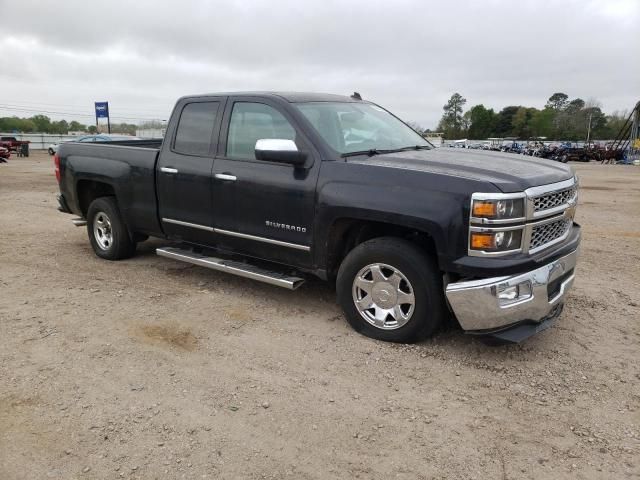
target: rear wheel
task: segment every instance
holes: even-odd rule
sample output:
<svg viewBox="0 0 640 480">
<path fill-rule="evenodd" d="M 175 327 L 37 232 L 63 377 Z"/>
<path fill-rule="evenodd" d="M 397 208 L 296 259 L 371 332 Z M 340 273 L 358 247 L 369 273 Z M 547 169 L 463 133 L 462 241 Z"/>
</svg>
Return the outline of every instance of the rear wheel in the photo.
<svg viewBox="0 0 640 480">
<path fill-rule="evenodd" d="M 114 197 L 100 197 L 92 202 L 89 207 L 87 215 L 87 228 L 90 241 L 96 255 L 102 258 L 110 260 L 118 260 L 131 257 L 135 252 L 136 244 L 131 237 L 119 211 L 117 204 Z"/>
<path fill-rule="evenodd" d="M 54 155 L 55 153 L 53 149 L 51 148 L 49 148 L 48 151 L 49 155 Z"/>
<path fill-rule="evenodd" d="M 364 242 L 350 252 L 340 266 L 336 284 L 339 303 L 344 311 L 348 322 L 357 331 L 367 336 L 381 340 L 404 343 L 417 341 L 434 333 L 444 320 L 446 312 L 440 274 L 433 259 L 411 242 L 399 238 L 383 237 Z"/>
</svg>

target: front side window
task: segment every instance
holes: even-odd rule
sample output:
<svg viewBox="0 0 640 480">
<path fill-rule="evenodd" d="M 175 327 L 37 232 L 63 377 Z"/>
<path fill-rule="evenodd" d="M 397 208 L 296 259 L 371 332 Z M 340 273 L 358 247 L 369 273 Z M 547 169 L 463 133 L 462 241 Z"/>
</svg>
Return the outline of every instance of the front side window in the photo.
<svg viewBox="0 0 640 480">
<path fill-rule="evenodd" d="M 232 112 L 229 127 L 226 157 L 234 159 L 255 159 L 255 146 L 258 139 L 281 139 L 296 140 L 296 131 L 284 116 L 274 108 L 265 104 L 245 102 L 235 102 Z"/>
<path fill-rule="evenodd" d="M 199 102 L 186 104 L 181 113 L 177 129 L 173 148 L 175 152 L 192 155 L 206 155 L 209 153 L 214 127 L 219 106 L 219 102 Z"/>
<path fill-rule="evenodd" d="M 335 102 L 310 102 L 294 104 L 323 138 L 334 150 L 341 154 L 371 150 L 391 150 L 415 147 L 431 147 L 429 143 L 417 133 L 381 107 L 367 103 Z"/>
</svg>

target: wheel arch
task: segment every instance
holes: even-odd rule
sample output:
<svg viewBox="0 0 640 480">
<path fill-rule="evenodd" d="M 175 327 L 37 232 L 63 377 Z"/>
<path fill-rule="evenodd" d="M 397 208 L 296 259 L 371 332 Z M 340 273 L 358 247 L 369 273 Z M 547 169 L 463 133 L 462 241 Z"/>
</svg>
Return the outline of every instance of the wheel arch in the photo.
<svg viewBox="0 0 640 480">
<path fill-rule="evenodd" d="M 335 278 L 341 263 L 350 251 L 365 241 L 381 237 L 395 237 L 409 240 L 431 256 L 438 262 L 437 234 L 428 228 L 415 226 L 410 224 L 365 218 L 351 217 L 336 218 L 328 227 L 324 247 L 324 264 L 329 278 Z"/>
<path fill-rule="evenodd" d="M 108 196 L 112 196 L 117 198 L 115 188 L 111 184 L 107 182 L 88 179 L 79 179 L 76 184 L 76 197 L 78 200 L 78 205 L 83 216 L 86 217 L 90 204 L 97 198 Z"/>
</svg>

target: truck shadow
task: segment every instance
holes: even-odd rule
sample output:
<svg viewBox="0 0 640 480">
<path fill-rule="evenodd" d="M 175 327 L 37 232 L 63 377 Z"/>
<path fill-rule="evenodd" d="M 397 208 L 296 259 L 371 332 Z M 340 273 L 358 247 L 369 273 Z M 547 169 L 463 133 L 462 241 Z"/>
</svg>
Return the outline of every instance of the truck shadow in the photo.
<svg viewBox="0 0 640 480">
<path fill-rule="evenodd" d="M 256 299 L 269 298 L 281 305 L 290 305 L 292 310 L 304 309 L 310 313 L 324 312 L 323 317 L 329 316 L 338 321 L 347 324 L 336 302 L 334 285 L 312 276 L 307 276 L 304 285 L 296 291 L 292 291 L 256 281 L 188 264 L 157 257 L 155 252 L 156 248 L 175 245 L 175 243 L 157 239 L 151 239 L 138 245 L 136 256 L 129 261 L 148 263 L 151 257 L 155 257 L 164 274 L 175 278 L 190 288 L 204 288 L 212 290 L 238 291 L 248 297 L 255 295 Z M 520 344 L 489 344 L 479 337 L 465 334 L 454 318 L 449 318 L 445 325 L 431 338 L 412 344 L 410 348 L 417 349 L 428 356 L 433 356 L 433 352 L 439 350 L 467 356 L 471 354 L 487 360 L 501 361 L 517 352 L 535 351 L 550 333 L 544 332 Z M 363 336 L 355 336 L 363 342 L 372 341 Z M 407 345 L 398 344 L 399 349 Z M 375 341 L 382 345 L 386 343 Z"/>
</svg>

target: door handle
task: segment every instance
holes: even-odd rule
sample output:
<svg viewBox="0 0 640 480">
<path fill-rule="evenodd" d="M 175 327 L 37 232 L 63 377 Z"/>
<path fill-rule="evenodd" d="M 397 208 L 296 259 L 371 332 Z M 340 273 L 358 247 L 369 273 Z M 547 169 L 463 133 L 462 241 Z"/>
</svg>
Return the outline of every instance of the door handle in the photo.
<svg viewBox="0 0 640 480">
<path fill-rule="evenodd" d="M 216 174 L 214 175 L 216 179 L 228 181 L 236 181 L 237 179 L 237 177 L 233 175 L 229 174 L 219 173 L 221 174 Z"/>
<path fill-rule="evenodd" d="M 178 173 L 178 170 L 174 168 L 170 167 L 161 167 L 161 172 L 170 174 L 174 174 Z"/>
</svg>

